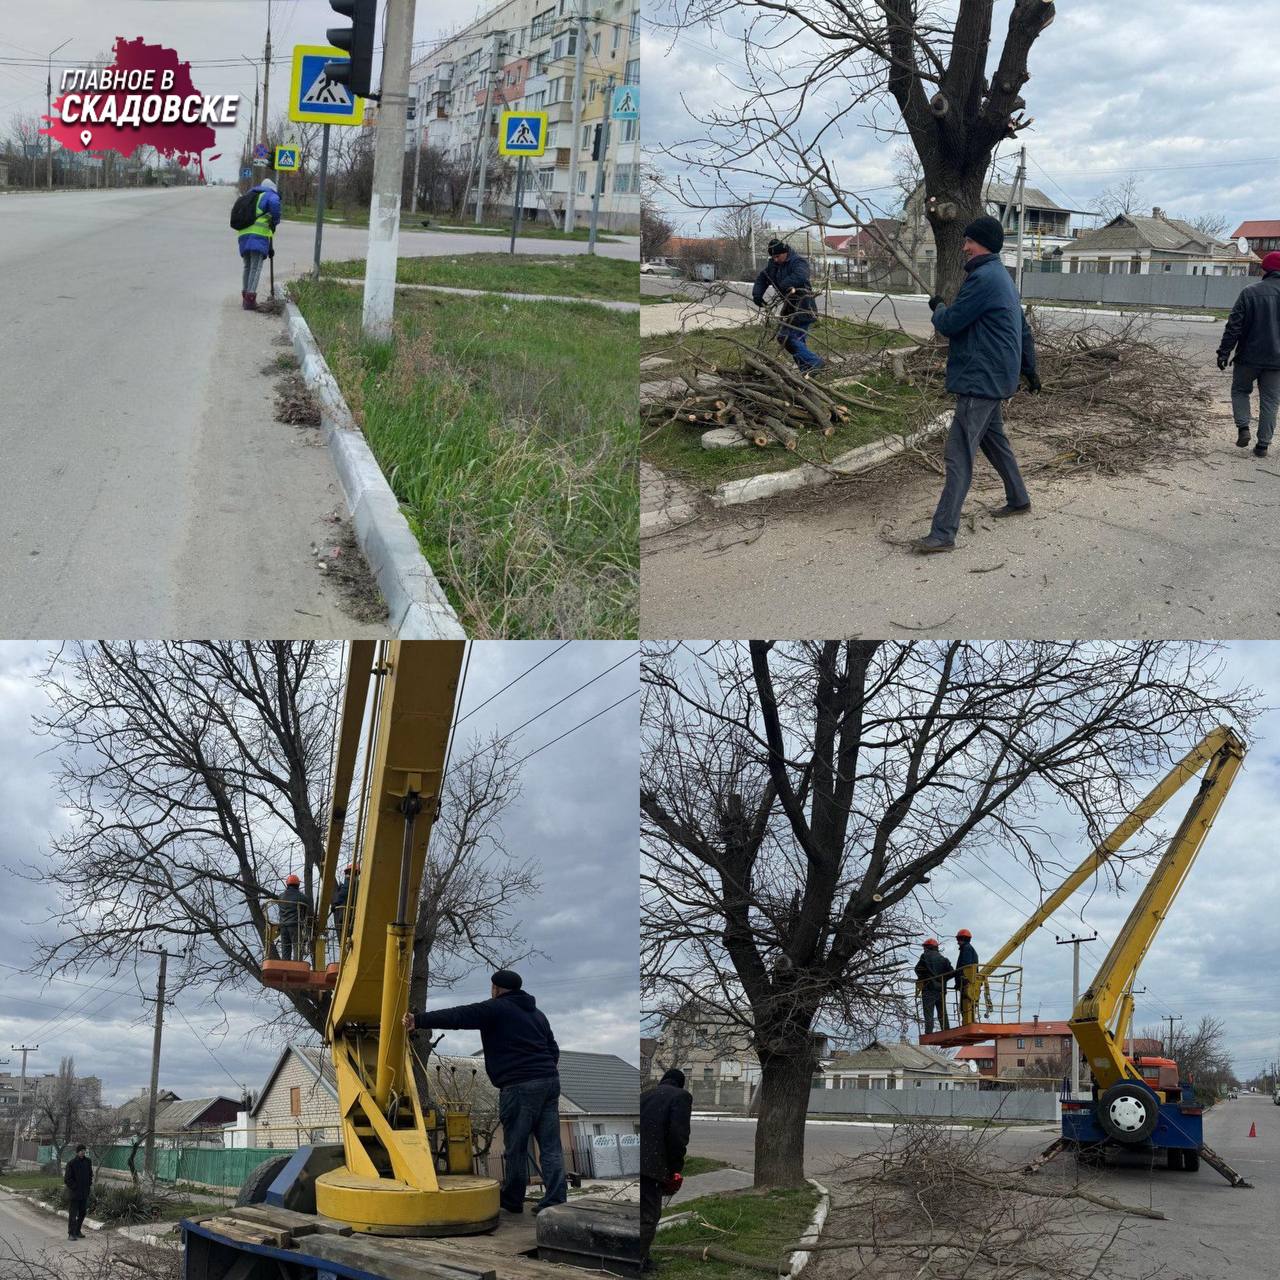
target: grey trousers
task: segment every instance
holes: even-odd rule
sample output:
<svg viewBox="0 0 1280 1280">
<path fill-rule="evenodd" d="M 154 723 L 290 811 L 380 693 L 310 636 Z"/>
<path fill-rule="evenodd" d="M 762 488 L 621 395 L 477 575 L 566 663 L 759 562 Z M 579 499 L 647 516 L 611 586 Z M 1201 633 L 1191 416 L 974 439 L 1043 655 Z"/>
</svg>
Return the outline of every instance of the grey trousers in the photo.
<svg viewBox="0 0 1280 1280">
<path fill-rule="evenodd" d="M 942 542 L 954 543 L 965 498 L 972 483 L 973 464 L 979 449 L 1004 481 L 1007 504 L 1016 507 L 1026 506 L 1030 500 L 1011 447 L 1003 430 L 1000 400 L 973 396 L 958 396 L 953 420 L 945 447 L 945 483 L 932 521 L 931 536 Z"/>
<path fill-rule="evenodd" d="M 256 293 L 266 255 L 252 251 L 243 255 L 242 289 L 246 292 Z"/>
<path fill-rule="evenodd" d="M 1235 424 L 1239 430 L 1248 430 L 1251 420 L 1250 395 L 1256 380 L 1259 400 L 1257 440 L 1259 444 L 1269 445 L 1273 437 L 1280 403 L 1280 370 L 1237 363 L 1232 367 L 1231 398 Z"/>
</svg>

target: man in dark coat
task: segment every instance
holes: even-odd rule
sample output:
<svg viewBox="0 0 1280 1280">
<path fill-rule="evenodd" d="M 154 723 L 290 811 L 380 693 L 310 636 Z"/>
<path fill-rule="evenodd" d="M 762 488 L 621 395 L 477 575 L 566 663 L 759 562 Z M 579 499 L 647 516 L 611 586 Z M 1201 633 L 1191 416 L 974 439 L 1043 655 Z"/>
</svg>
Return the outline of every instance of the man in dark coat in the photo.
<svg viewBox="0 0 1280 1280">
<path fill-rule="evenodd" d="M 312 904 L 301 890 L 299 876 L 290 873 L 286 880 L 286 888 L 278 902 L 278 919 L 281 957 L 286 960 L 304 959 L 305 945 L 304 941 L 312 914 Z"/>
<path fill-rule="evenodd" d="M 929 300 L 934 328 L 949 339 L 945 388 L 957 397 L 955 413 L 945 448 L 945 482 L 929 535 L 912 544 L 918 554 L 953 551 L 964 501 L 971 484 L 974 458 L 980 449 L 1004 481 L 1006 505 L 990 514 L 1000 518 L 1028 513 L 1031 502 L 1003 427 L 1000 402 L 1016 393 L 1020 376 L 1026 376 L 1031 392 L 1039 392 L 1034 342 L 1011 277 L 998 256 L 1003 244 L 1003 230 L 997 219 L 983 215 L 964 229 L 965 278 L 953 302 L 947 306 L 938 295 Z"/>
<path fill-rule="evenodd" d="M 1243 289 L 1231 311 L 1217 353 L 1217 368 L 1225 370 L 1235 351 L 1231 388 L 1233 415 L 1238 434 L 1236 445 L 1244 449 L 1250 442 L 1250 395 L 1256 381 L 1258 392 L 1258 430 L 1254 456 L 1265 457 L 1273 437 L 1280 401 L 1280 252 L 1270 252 L 1262 258 L 1263 280 Z"/>
<path fill-rule="evenodd" d="M 800 369 L 806 372 L 820 368 L 826 362 L 807 347 L 806 332 L 816 322 L 817 316 L 815 295 L 811 284 L 809 264 L 806 259 L 794 253 L 786 243 L 775 239 L 768 244 L 770 262 L 759 274 L 753 287 L 752 300 L 757 307 L 764 307 L 764 294 L 771 286 L 783 300 L 777 342 L 791 355 Z"/>
<path fill-rule="evenodd" d="M 946 1002 L 947 980 L 955 975 L 952 966 L 941 953 L 936 939 L 928 937 L 923 944 L 923 951 L 915 966 L 922 1003 L 925 1033 L 929 1034 L 933 1032 L 935 1013 L 939 1020 L 940 1030 L 949 1030 Z"/>
<path fill-rule="evenodd" d="M 532 996 L 522 990 L 521 976 L 510 970 L 499 970 L 491 976 L 491 997 L 488 1001 L 403 1016 L 406 1030 L 472 1029 L 480 1032 L 486 1072 L 492 1084 L 499 1090 L 499 1116 L 504 1136 L 504 1173 L 500 1195 L 501 1207 L 511 1213 L 522 1214 L 528 1177 L 528 1149 L 531 1136 L 537 1141 L 544 1193 L 532 1212 L 567 1201 L 567 1188 L 559 1126 L 559 1049 L 548 1021 Z"/>
<path fill-rule="evenodd" d="M 960 991 L 961 1024 L 965 1025 L 976 1021 L 980 987 L 978 973 L 979 957 L 972 943 L 972 935 L 968 929 L 962 928 L 957 932 L 958 956 L 954 967 L 956 988 Z"/>
<path fill-rule="evenodd" d="M 64 1171 L 64 1183 L 68 1192 L 68 1239 L 73 1240 L 82 1240 L 81 1227 L 85 1218 L 93 1179 L 92 1168 L 84 1144 L 76 1146 L 76 1155 L 67 1165 Z"/>
<path fill-rule="evenodd" d="M 355 864 L 351 864 L 346 867 L 343 879 L 335 888 L 331 903 L 331 913 L 340 946 L 344 931 L 347 912 L 354 909 L 358 886 L 358 882 L 353 877 L 357 870 Z"/>
<path fill-rule="evenodd" d="M 685 1073 L 673 1068 L 665 1073 L 657 1086 L 643 1094 L 640 1101 L 641 1163 L 640 1193 L 641 1219 L 641 1258 L 646 1261 L 660 1220 L 664 1188 L 683 1167 L 691 1128 L 692 1095 L 685 1089 Z"/>
</svg>

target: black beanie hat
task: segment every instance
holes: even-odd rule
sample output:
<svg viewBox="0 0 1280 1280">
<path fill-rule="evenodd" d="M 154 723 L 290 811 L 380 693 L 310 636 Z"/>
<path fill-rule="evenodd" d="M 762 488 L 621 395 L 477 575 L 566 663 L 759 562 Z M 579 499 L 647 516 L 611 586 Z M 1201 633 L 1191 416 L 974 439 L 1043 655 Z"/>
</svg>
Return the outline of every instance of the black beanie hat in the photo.
<svg viewBox="0 0 1280 1280">
<path fill-rule="evenodd" d="M 522 987 L 522 980 L 519 974 L 511 970 L 501 969 L 492 974 L 491 980 L 494 985 L 503 990 L 510 991 L 519 991 Z"/>
<path fill-rule="evenodd" d="M 678 1069 L 673 1068 L 665 1072 L 661 1079 L 660 1083 L 669 1083 L 674 1085 L 679 1088 L 684 1088 L 686 1080 L 685 1074 Z"/>
<path fill-rule="evenodd" d="M 790 246 L 786 243 L 775 238 L 770 241 L 767 247 L 767 251 L 770 256 L 783 251 L 790 252 Z"/>
<path fill-rule="evenodd" d="M 999 253 L 1004 243 L 1004 231 L 999 221 L 992 216 L 982 215 L 971 222 L 964 229 L 963 236 L 980 244 L 993 253 Z"/>
</svg>

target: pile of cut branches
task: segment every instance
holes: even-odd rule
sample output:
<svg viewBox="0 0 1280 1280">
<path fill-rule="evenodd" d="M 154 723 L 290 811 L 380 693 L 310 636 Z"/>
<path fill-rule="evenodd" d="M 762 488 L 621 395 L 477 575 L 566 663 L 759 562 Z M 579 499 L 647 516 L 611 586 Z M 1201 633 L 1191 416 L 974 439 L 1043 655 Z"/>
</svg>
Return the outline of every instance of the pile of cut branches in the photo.
<svg viewBox="0 0 1280 1280">
<path fill-rule="evenodd" d="M 1188 443 L 1203 423 L 1202 405 L 1208 400 L 1202 369 L 1173 342 L 1152 337 L 1147 320 L 1136 316 L 1108 326 L 1070 322 L 1030 309 L 1043 392 L 1036 397 L 1020 391 L 1009 404 L 1007 418 L 1050 449 L 1045 465 L 1055 469 L 1088 469 L 1111 475 L 1166 456 L 1170 450 Z M 925 385 L 941 386 L 945 372 L 946 346 L 935 341 L 908 355 L 906 365 L 913 379 Z"/>
<path fill-rule="evenodd" d="M 643 404 L 642 413 L 654 427 L 673 422 L 701 431 L 728 426 L 760 449 L 778 444 L 794 452 L 803 436 L 810 433 L 829 438 L 849 418 L 851 407 L 878 408 L 872 398 L 880 393 L 862 384 L 845 383 L 838 390 L 807 379 L 787 358 L 778 358 L 764 348 L 721 333 L 719 340 L 734 347 L 741 363 L 724 366 L 692 353 L 683 357 L 682 386 Z M 845 385 L 857 385 L 866 395 L 849 394 Z"/>
<path fill-rule="evenodd" d="M 1163 1218 L 1148 1206 L 1123 1204 L 1084 1183 L 1029 1177 L 998 1154 L 995 1130 L 953 1131 L 928 1124 L 898 1124 L 883 1148 L 843 1160 L 833 1173 L 840 1190 L 817 1251 L 814 1280 L 927 1276 L 937 1280 L 960 1280 L 978 1273 L 1038 1280 L 1082 1280 L 1113 1275 L 1127 1216 Z M 1102 1210 L 1122 1216 L 1116 1219 L 1094 1216 Z"/>
</svg>

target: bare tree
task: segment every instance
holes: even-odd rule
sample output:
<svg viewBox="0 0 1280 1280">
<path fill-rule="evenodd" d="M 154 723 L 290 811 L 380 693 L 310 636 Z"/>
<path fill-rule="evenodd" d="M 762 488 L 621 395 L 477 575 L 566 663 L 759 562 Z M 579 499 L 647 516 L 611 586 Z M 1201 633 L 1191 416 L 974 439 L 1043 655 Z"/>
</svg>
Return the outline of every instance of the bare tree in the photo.
<svg viewBox="0 0 1280 1280">
<path fill-rule="evenodd" d="M 1217 213 L 1204 213 L 1185 220 L 1194 228 L 1215 240 L 1220 240 L 1226 233 L 1231 221 L 1225 214 Z"/>
<path fill-rule="evenodd" d="M 1141 1033 L 1142 1037 L 1157 1041 L 1163 1046 L 1164 1053 L 1178 1063 L 1179 1079 L 1191 1081 L 1201 1093 L 1212 1095 L 1234 1083 L 1236 1077 L 1226 1042 L 1226 1027 L 1223 1021 L 1210 1015 L 1202 1015 L 1197 1024 L 1175 1024 L 1171 1037 L 1168 1027 L 1148 1027 Z"/>
<path fill-rule="evenodd" d="M 646 178 L 640 201 L 641 239 L 641 259 L 646 260 L 659 255 L 674 233 L 675 225 L 656 202 L 652 181 Z"/>
<path fill-rule="evenodd" d="M 796 210 L 796 199 L 785 190 L 827 190 L 853 226 L 866 225 L 865 200 L 843 184 L 830 154 L 847 126 L 869 126 L 880 136 L 905 133 L 919 158 L 926 183 L 925 211 L 937 244 L 938 290 L 950 297 L 961 280 L 963 226 L 982 211 L 982 191 L 995 147 L 1029 125 L 1021 92 L 1029 78 L 1028 61 L 1033 44 L 1056 15 L 1051 0 L 1014 0 L 1002 47 L 992 49 L 993 6 L 989 0 L 959 0 L 954 9 L 894 0 L 865 3 L 825 0 L 780 4 L 775 0 L 670 0 L 673 26 L 736 29 L 745 24 L 742 81 L 733 85 L 747 100 L 716 108 L 698 119 L 705 135 L 691 144 L 677 143 L 664 150 L 684 165 L 694 165 L 728 194 L 736 176 L 759 187 L 762 174 L 777 174 L 776 190 L 758 196 L 758 203 Z M 691 207 L 718 207 L 725 199 L 711 202 L 690 197 Z M 827 99 L 832 107 L 810 113 L 810 104 Z M 885 102 L 892 102 L 892 119 L 885 118 Z"/>
<path fill-rule="evenodd" d="M 754 1170 L 757 1185 L 793 1185 L 802 1181 L 805 1113 L 819 1029 L 865 1035 L 883 1021 L 899 1022 L 909 985 L 900 981 L 918 896 L 946 862 L 997 847 L 1038 871 L 1050 858 L 1036 818 L 1050 802 L 1074 814 L 1086 838 L 1096 841 L 1135 800 L 1144 774 L 1163 767 L 1223 718 L 1246 723 L 1254 711 L 1250 692 L 1218 690 L 1213 650 L 1197 645 L 1139 643 L 1108 645 L 760 641 L 706 646 L 648 645 L 643 665 L 642 866 L 642 978 L 647 1010 L 658 1017 L 694 998 L 747 1031 L 762 1069 Z M 1159 841 L 1151 832 L 1130 857 L 1147 855 Z"/>
<path fill-rule="evenodd" d="M 257 990 L 272 905 L 289 870 L 297 871 L 312 902 L 322 861 L 339 686 L 339 645 L 302 642 L 176 642 L 72 645 L 58 653 L 42 680 L 52 708 L 36 722 L 58 747 L 60 789 L 70 822 L 51 837 L 51 863 L 65 892 L 51 920 L 57 933 L 35 947 L 33 967 L 51 973 L 132 963 L 139 942 L 168 943 L 181 957 L 170 970 L 170 989 Z M 447 983 L 464 956 L 509 960 L 522 954 L 522 942 L 508 912 L 513 901 L 536 888 L 537 865 L 508 859 L 500 841 L 501 816 L 518 791 L 518 771 L 505 740 L 495 739 L 460 750 L 445 782 L 440 824 L 430 847 L 415 953 L 415 979 L 425 983 L 429 951 L 437 949 L 438 981 Z M 285 1009 L 315 1030 L 324 1029 L 324 998 L 287 988 Z M 28 869 L 43 880 L 51 874 L 48 864 Z"/>
<path fill-rule="evenodd" d="M 1146 191 L 1141 179 L 1136 174 L 1129 174 L 1111 186 L 1102 190 L 1094 199 L 1093 206 L 1105 221 L 1109 221 L 1121 214 L 1140 214 L 1148 208 Z"/>
<path fill-rule="evenodd" d="M 761 234 L 766 229 L 767 221 L 761 209 L 749 201 L 736 201 L 727 205 L 720 214 L 716 223 L 716 233 L 727 242 L 722 269 L 724 274 L 739 274 L 753 270 Z"/>
</svg>

